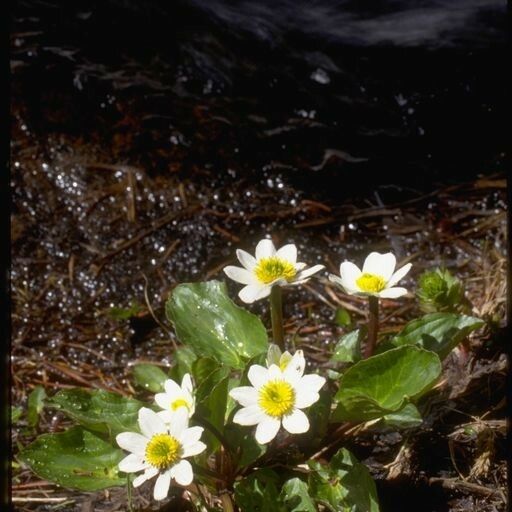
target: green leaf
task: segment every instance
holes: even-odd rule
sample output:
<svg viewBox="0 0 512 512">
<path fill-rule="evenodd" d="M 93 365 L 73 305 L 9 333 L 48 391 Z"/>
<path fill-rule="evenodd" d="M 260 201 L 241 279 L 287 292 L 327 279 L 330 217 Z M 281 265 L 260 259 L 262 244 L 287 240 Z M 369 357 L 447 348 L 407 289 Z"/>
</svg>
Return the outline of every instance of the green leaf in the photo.
<svg viewBox="0 0 512 512">
<path fill-rule="evenodd" d="M 228 394 L 229 377 L 222 370 L 224 369 L 218 369 L 215 373 L 221 375 L 226 375 L 214 385 L 207 387 L 208 393 L 198 404 L 196 414 L 200 417 L 206 418 L 222 435 L 224 431 L 224 425 Z M 209 448 L 209 453 L 216 451 L 220 445 L 218 438 L 206 429 L 204 437 Z"/>
<path fill-rule="evenodd" d="M 211 358 L 207 357 L 200 357 L 193 362 L 192 367 L 192 374 L 197 385 L 199 385 L 205 381 L 210 377 L 212 373 L 221 367 L 218 362 Z"/>
<path fill-rule="evenodd" d="M 44 407 L 44 402 L 47 396 L 45 390 L 43 386 L 37 385 L 32 391 L 29 395 L 28 399 L 27 412 L 27 422 L 30 427 L 35 427 L 39 420 L 39 416 Z"/>
<path fill-rule="evenodd" d="M 286 510 L 279 502 L 279 496 L 278 492 L 279 482 L 279 477 L 274 471 L 265 468 L 256 471 L 234 485 L 235 493 L 235 502 L 243 512 L 283 512 Z"/>
<path fill-rule="evenodd" d="M 473 331 L 483 326 L 486 323 L 477 318 L 453 313 L 433 313 L 424 316 L 407 324 L 405 327 L 392 341 L 395 346 L 412 345 L 416 345 L 435 352 L 443 359 L 450 353 L 452 349 L 456 346 Z"/>
<path fill-rule="evenodd" d="M 14 425 L 18 422 L 22 415 L 23 411 L 22 407 L 18 406 L 12 406 L 11 404 L 11 423 Z"/>
<path fill-rule="evenodd" d="M 400 410 L 396 412 L 385 415 L 382 419 L 383 425 L 394 428 L 403 429 L 418 427 L 423 421 L 420 413 L 415 405 L 411 403 L 408 403 Z"/>
<path fill-rule="evenodd" d="M 334 362 L 353 363 L 359 361 L 361 358 L 361 342 L 364 336 L 364 329 L 357 329 L 341 337 L 334 350 L 334 353 L 330 360 Z"/>
<path fill-rule="evenodd" d="M 337 308 L 335 314 L 335 320 L 336 324 L 343 327 L 346 326 L 350 326 L 352 322 L 350 314 L 347 309 L 343 308 Z"/>
<path fill-rule="evenodd" d="M 177 382 L 181 382 L 183 377 L 187 373 L 192 373 L 192 366 L 197 357 L 196 353 L 189 347 L 185 346 L 183 347 L 179 347 L 174 353 L 174 358 L 175 362 L 171 369 L 169 372 L 169 377 Z"/>
<path fill-rule="evenodd" d="M 308 490 L 308 485 L 303 481 L 298 478 L 293 478 L 285 482 L 281 491 L 280 498 L 287 506 L 287 510 L 291 512 L 316 512 L 317 510 L 313 501 L 309 495 Z"/>
<path fill-rule="evenodd" d="M 125 485 L 126 479 L 120 477 L 117 466 L 119 462 L 125 455 L 122 450 L 114 447 L 92 433 L 76 426 L 63 433 L 46 434 L 39 437 L 19 453 L 18 458 L 41 478 L 54 482 L 66 488 L 77 489 L 84 491 L 95 491 L 111 487 Z"/>
<path fill-rule="evenodd" d="M 327 431 L 331 409 L 332 398 L 332 393 L 327 389 L 321 389 L 319 392 L 319 400 L 312 405 L 306 412 L 310 422 L 310 429 L 307 434 L 307 436 L 312 439 L 309 441 L 312 446 L 318 445 L 324 437 Z"/>
<path fill-rule="evenodd" d="M 347 509 L 344 500 L 348 493 L 344 486 L 341 485 L 340 478 L 345 475 L 345 471 L 340 475 L 327 464 L 321 464 L 316 461 L 310 460 L 308 464 L 312 471 L 309 477 L 309 493 L 317 501 L 332 511 L 341 511 L 345 512 Z"/>
<path fill-rule="evenodd" d="M 165 372 L 159 367 L 155 365 L 142 363 L 134 365 L 132 369 L 134 384 L 139 387 L 154 393 L 162 392 L 164 388 L 164 382 L 169 378 Z"/>
<path fill-rule="evenodd" d="M 365 465 L 360 463 L 349 451 L 343 448 L 338 451 L 332 458 L 330 462 L 330 466 L 340 478 L 340 483 L 347 492 L 344 501 L 350 508 L 351 512 L 379 512 L 379 508 L 376 487 L 374 482 L 368 470 Z"/>
<path fill-rule="evenodd" d="M 86 390 L 79 388 L 74 388 L 67 390 L 62 390 L 52 397 L 51 404 L 56 406 L 76 422 L 93 431 L 108 433 L 112 435 L 127 431 L 138 431 L 138 411 L 144 404 L 134 399 L 124 397 L 120 395 L 102 390 Z"/>
<path fill-rule="evenodd" d="M 108 311 L 108 315 L 112 318 L 118 321 L 127 320 L 132 317 L 138 315 L 144 309 L 138 304 L 132 301 L 131 306 L 127 308 L 115 307 L 111 307 Z"/>
<path fill-rule="evenodd" d="M 432 387 L 441 373 L 441 363 L 437 354 L 410 345 L 406 345 L 360 361 L 346 371 L 339 380 L 340 388 L 335 397 L 338 404 L 331 420 L 336 421 L 362 422 L 378 418 L 401 409 L 408 401 L 418 398 Z"/>
<path fill-rule="evenodd" d="M 309 478 L 309 495 L 333 512 L 379 512 L 378 501 L 375 484 L 372 479 L 367 468 L 362 464 L 346 449 L 340 449 L 332 458 L 329 464 L 321 464 L 315 461 L 309 461 L 308 464 L 312 471 Z"/>
<path fill-rule="evenodd" d="M 237 454 L 237 461 L 236 459 L 237 468 L 243 468 L 253 463 L 267 451 L 267 445 L 259 445 L 255 439 L 253 429 L 246 426 L 241 426 L 233 423 L 229 423 L 225 426 L 224 435 L 230 445 L 232 452 Z"/>
<path fill-rule="evenodd" d="M 233 368 L 242 369 L 245 364 L 244 360 L 265 352 L 268 346 L 268 340 L 265 328 L 258 317 L 239 307 L 228 298 L 225 284 L 218 281 L 210 281 L 203 283 L 182 284 L 175 288 L 166 304 L 166 313 L 169 320 L 173 322 L 178 337 L 182 343 L 193 348 L 197 355 L 210 357 Z"/>
</svg>

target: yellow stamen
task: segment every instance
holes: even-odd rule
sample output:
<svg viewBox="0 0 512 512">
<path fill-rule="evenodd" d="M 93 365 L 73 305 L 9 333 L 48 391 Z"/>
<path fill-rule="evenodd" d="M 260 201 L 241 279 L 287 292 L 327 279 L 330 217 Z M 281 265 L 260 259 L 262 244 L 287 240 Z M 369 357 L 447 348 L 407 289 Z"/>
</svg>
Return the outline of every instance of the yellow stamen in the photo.
<svg viewBox="0 0 512 512">
<path fill-rule="evenodd" d="M 169 434 L 157 434 L 152 437 L 146 447 L 145 456 L 147 462 L 153 466 L 161 470 L 166 469 L 173 465 L 180 458 L 182 451 L 182 447 L 179 441 Z"/>
<path fill-rule="evenodd" d="M 294 278 L 297 272 L 294 265 L 288 261 L 273 255 L 272 257 L 267 258 L 263 258 L 259 260 L 257 265 L 254 270 L 256 276 L 259 281 L 264 284 L 268 284 L 280 278 L 283 278 L 290 282 Z"/>
<path fill-rule="evenodd" d="M 293 388 L 288 382 L 281 380 L 275 380 L 267 383 L 260 389 L 258 403 L 265 413 L 273 417 L 279 418 L 292 412 L 295 404 L 295 392 Z"/>
<path fill-rule="evenodd" d="M 363 273 L 356 281 L 357 286 L 361 291 L 371 293 L 377 293 L 381 291 L 385 288 L 386 284 L 386 280 L 382 277 L 377 275 L 367 273 Z"/>
<path fill-rule="evenodd" d="M 170 407 L 172 411 L 174 411 L 181 407 L 185 407 L 188 409 L 190 409 L 188 402 L 184 399 L 182 398 L 178 398 L 172 402 Z"/>
</svg>

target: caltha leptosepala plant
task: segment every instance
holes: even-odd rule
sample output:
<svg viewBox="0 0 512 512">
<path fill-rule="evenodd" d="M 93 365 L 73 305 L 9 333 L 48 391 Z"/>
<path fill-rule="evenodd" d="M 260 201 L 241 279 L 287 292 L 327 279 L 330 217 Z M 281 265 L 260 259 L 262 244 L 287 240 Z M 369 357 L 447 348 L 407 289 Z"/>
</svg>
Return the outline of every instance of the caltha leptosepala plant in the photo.
<svg viewBox="0 0 512 512">
<path fill-rule="evenodd" d="M 463 299 L 460 285 L 453 294 L 454 277 L 445 284 L 423 279 L 425 289 L 417 290 L 423 305 L 436 289 L 427 314 L 411 321 L 394 334 L 379 337 L 379 304 L 384 301 L 388 312 L 400 300 L 409 300 L 413 296 L 399 283 L 410 278 L 411 263 L 398 265 L 394 254 L 369 253 L 361 269 L 347 260 L 341 263 L 338 275 L 321 276 L 324 266 L 297 262 L 297 247 L 290 243 L 277 250 L 269 238 L 257 243 L 254 256 L 239 248 L 236 253 L 241 266 L 225 266 L 225 275 L 243 286 L 237 295 L 246 304 L 269 299 L 272 326 L 270 339 L 262 320 L 230 299 L 225 283 L 217 280 L 175 286 L 166 304 L 166 314 L 180 343 L 171 355 L 173 362 L 168 374 L 158 365 L 136 364 L 130 374 L 142 393 L 136 397 L 95 389 L 63 389 L 44 401 L 44 405 L 64 412 L 75 425 L 65 431 L 43 434 L 19 452 L 18 459 L 42 478 L 72 489 L 92 491 L 124 486 L 129 510 L 141 505 L 133 488 L 159 502 L 187 503 L 190 511 L 285 511 L 346 510 L 362 512 L 379 511 L 376 487 L 367 469 L 343 446 L 353 428 L 381 430 L 414 428 L 421 424 L 422 396 L 432 391 L 441 373 L 441 361 L 474 330 L 484 325 L 481 320 L 467 315 L 455 307 L 454 301 Z M 312 278 L 367 303 L 367 317 L 349 333 L 346 326 L 332 347 L 329 361 L 320 367 L 306 356 L 295 336 L 287 336 L 283 327 L 283 288 L 299 286 Z M 445 271 L 435 274 L 445 279 Z"/>
</svg>

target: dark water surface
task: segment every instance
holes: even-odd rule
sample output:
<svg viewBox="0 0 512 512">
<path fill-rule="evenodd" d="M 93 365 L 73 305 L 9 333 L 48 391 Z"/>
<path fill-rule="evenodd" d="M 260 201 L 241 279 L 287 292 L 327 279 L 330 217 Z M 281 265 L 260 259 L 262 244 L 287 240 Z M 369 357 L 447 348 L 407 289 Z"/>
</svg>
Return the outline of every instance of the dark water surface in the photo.
<svg viewBox="0 0 512 512">
<path fill-rule="evenodd" d="M 449 236 L 472 230 L 465 203 L 439 191 L 445 186 L 501 171 L 509 136 L 504 129 L 506 68 L 505 3 L 492 0 L 381 1 L 157 1 L 118 0 L 66 2 L 30 0 L 16 3 L 11 36 L 12 108 L 13 355 L 15 367 L 33 384 L 50 380 L 81 385 L 54 369 L 62 362 L 94 381 L 94 371 L 104 372 L 126 386 L 129 362 L 137 358 L 172 362 L 167 335 L 144 312 L 121 322 L 110 308 L 136 305 L 144 311 L 144 274 L 149 280 L 149 296 L 159 317 L 169 291 L 178 282 L 222 277 L 221 268 L 232 262 L 236 246 L 251 250 L 258 239 L 273 233 L 276 243 L 297 242 L 303 261 L 324 263 L 332 273 L 344 257 L 361 258 L 370 249 L 394 251 L 400 259 L 413 257 L 416 277 L 424 267 L 442 263 L 462 273 L 477 273 L 478 253 L 490 244 L 504 252 L 504 242 L 493 230 L 478 232 L 471 244 L 446 243 Z M 295 290 L 286 306 L 290 333 L 308 321 L 317 328 L 310 337 L 316 343 L 334 341 L 332 306 L 319 301 L 307 290 Z M 482 189 L 472 206 L 480 217 L 504 215 L 503 193 Z M 22 403 L 26 392 L 21 376 L 13 399 Z M 388 489 L 391 511 L 400 493 Z M 29 361 L 43 360 L 51 365 L 37 370 Z M 447 496 L 431 495 L 440 507 Z M 394 206 L 412 200 L 409 210 Z M 267 314 L 264 304 L 252 308 Z"/>
</svg>

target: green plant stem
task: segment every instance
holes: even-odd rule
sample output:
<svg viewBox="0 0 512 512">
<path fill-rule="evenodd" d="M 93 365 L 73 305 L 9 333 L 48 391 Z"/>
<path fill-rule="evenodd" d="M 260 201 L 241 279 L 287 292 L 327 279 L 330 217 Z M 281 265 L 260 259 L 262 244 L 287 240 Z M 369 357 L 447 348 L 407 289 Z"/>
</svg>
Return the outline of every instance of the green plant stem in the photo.
<svg viewBox="0 0 512 512">
<path fill-rule="evenodd" d="M 282 294 L 281 287 L 277 285 L 272 287 L 270 297 L 271 315 L 272 329 L 274 341 L 284 353 L 285 348 L 284 345 L 284 330 L 283 326 L 282 303 Z"/>
<path fill-rule="evenodd" d="M 133 507 L 132 490 L 132 486 L 131 477 L 129 474 L 127 477 L 127 500 L 128 510 L 129 512 L 133 512 Z"/>
<path fill-rule="evenodd" d="M 367 341 L 364 354 L 365 358 L 371 357 L 373 354 L 376 346 L 379 327 L 378 315 L 379 313 L 379 301 L 378 297 L 369 296 L 369 305 L 368 328 L 368 334 Z"/>
</svg>

